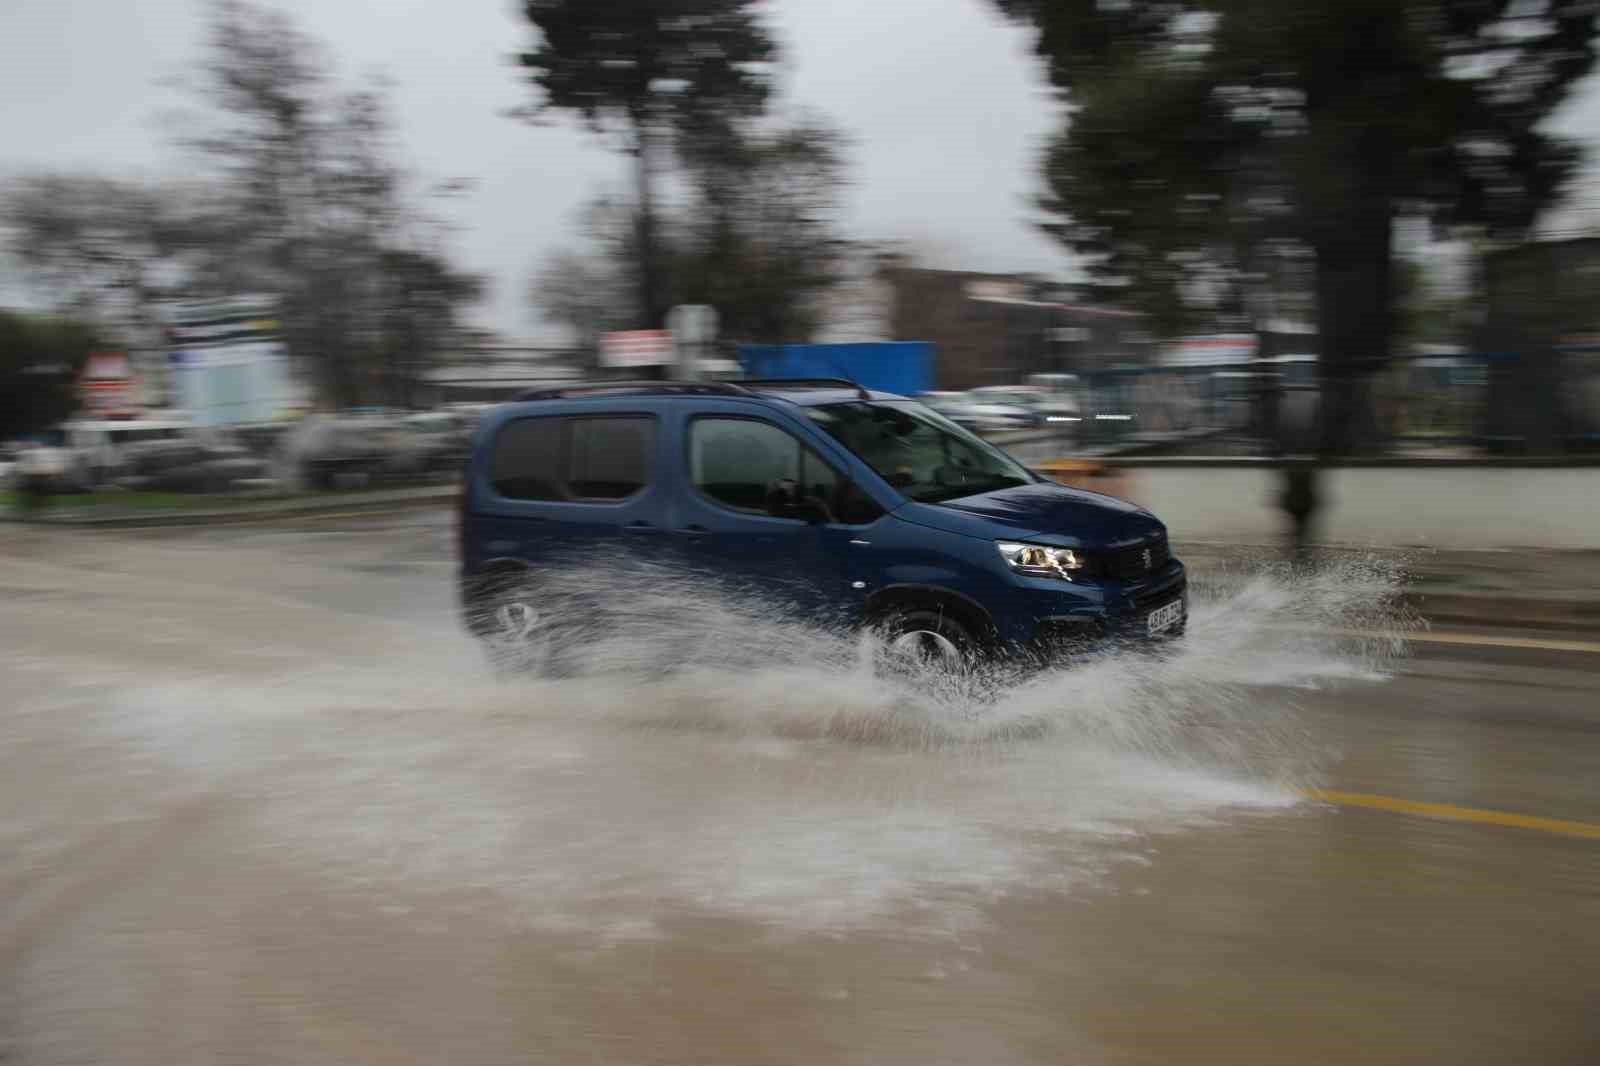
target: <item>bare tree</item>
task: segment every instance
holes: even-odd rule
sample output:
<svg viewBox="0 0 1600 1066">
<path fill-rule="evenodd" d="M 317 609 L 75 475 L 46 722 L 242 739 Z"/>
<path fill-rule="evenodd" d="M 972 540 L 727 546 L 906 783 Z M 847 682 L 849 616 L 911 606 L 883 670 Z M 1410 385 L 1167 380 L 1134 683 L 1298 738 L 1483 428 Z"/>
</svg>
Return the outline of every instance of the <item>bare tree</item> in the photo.
<svg viewBox="0 0 1600 1066">
<path fill-rule="evenodd" d="M 776 342 L 811 340 L 828 320 L 826 298 L 848 275 L 854 248 L 837 233 L 845 177 L 844 138 L 817 119 L 775 129 L 746 129 L 730 124 L 704 128 L 680 145 L 690 194 L 685 205 L 658 218 L 655 250 L 647 257 L 641 248 L 636 203 L 604 197 L 591 203 L 581 216 L 582 247 L 562 251 L 545 262 L 533 283 L 532 298 L 549 319 L 567 327 L 592 354 L 598 333 L 636 321 L 631 312 L 644 262 L 651 258 L 665 264 L 672 282 L 667 292 L 675 303 L 711 304 L 719 310 L 723 337 L 739 341 Z"/>
<path fill-rule="evenodd" d="M 547 256 L 537 265 L 529 290 L 531 302 L 544 319 L 565 329 L 591 368 L 597 365 L 600 335 L 607 331 L 627 328 L 636 322 L 633 311 L 640 267 L 636 206 L 609 195 L 601 195 L 580 208 L 577 221 L 579 241 Z"/>
<path fill-rule="evenodd" d="M 679 299 L 689 302 L 713 304 L 721 311 L 724 333 L 733 338 L 763 342 L 806 341 L 814 336 L 824 320 L 823 301 L 843 277 L 850 248 L 837 231 L 845 180 L 845 139 L 839 131 L 815 118 L 783 128 L 746 132 L 733 128 L 710 148 L 689 156 L 695 203 L 680 227 L 683 236 L 678 255 Z"/>
<path fill-rule="evenodd" d="M 187 190 L 129 180 L 79 174 L 45 173 L 18 177 L 0 192 L 0 216 L 8 233 L 7 247 L 33 289 L 54 309 L 94 323 L 127 340 L 150 327 L 154 303 L 178 281 L 184 256 L 195 238 L 183 203 Z"/>
<path fill-rule="evenodd" d="M 444 347 L 458 308 L 478 298 L 483 283 L 452 268 L 437 234 L 441 227 L 409 193 L 414 181 L 395 160 L 394 134 L 382 82 L 348 91 L 331 82 L 325 52 L 284 14 L 250 0 L 215 0 L 202 79 L 192 90 L 202 107 L 183 143 L 207 165 L 222 193 L 208 230 L 217 275 L 229 274 L 230 282 L 278 295 L 289 354 L 314 370 L 325 394 L 341 406 L 377 398 L 409 397 L 424 363 L 419 346 Z"/>
</svg>

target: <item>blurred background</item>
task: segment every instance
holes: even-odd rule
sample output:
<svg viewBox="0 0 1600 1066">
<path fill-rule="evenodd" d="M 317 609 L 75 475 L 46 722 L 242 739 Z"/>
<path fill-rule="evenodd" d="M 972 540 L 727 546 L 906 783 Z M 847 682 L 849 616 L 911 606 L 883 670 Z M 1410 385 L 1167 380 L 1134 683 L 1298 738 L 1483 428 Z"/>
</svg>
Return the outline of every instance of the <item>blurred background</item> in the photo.
<svg viewBox="0 0 1600 1066">
<path fill-rule="evenodd" d="M 56 492 L 283 492 L 448 478 L 477 410 L 531 385 L 580 376 L 838 376 L 913 394 L 1032 460 L 1181 457 L 1459 462 L 1584 458 L 1600 443 L 1600 326 L 1592 297 L 1600 261 L 1593 11 L 1584 3 L 952 3 L 913 26 L 889 10 L 707 0 L 659 22 L 654 5 L 485 4 L 455 20 L 454 5 L 418 3 L 380 33 L 337 5 L 154 0 L 122 10 L 28 0 L 8 10 L 12 41 L 49 42 L 9 66 L 14 88 L 53 86 L 3 120 L 0 436 L 15 490 L 23 452 Z"/>
<path fill-rule="evenodd" d="M 0 1063 L 1167 1063 L 1600 1064 L 1600 86 L 1596 0 L 0 0 L 0 867 Z M 834 377 L 917 398 L 1052 477 L 1149 506 L 1187 568 L 1186 633 L 1171 645 L 1102 648 L 1034 672 L 895 673 L 860 632 L 830 633 L 791 606 L 595 557 L 579 612 L 594 669 L 560 679 L 494 676 L 459 622 L 460 468 L 483 412 L 528 390 L 581 379 L 744 379 Z"/>
</svg>

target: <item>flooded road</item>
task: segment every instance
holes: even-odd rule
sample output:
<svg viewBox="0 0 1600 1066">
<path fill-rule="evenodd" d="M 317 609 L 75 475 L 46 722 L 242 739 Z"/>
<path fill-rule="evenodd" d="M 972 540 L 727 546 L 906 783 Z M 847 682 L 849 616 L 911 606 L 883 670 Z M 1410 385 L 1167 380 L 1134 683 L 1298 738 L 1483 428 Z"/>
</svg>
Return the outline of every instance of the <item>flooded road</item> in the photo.
<svg viewBox="0 0 1600 1066">
<path fill-rule="evenodd" d="M 951 688 L 882 675 L 868 650 L 745 604 L 661 585 L 625 589 L 635 620 L 594 635 L 586 668 L 560 681 L 496 680 L 455 623 L 448 519 L 425 514 L 284 526 L 110 534 L 0 528 L 0 1061 L 31 1063 L 615 1062 L 620 1063 L 1589 1063 L 1600 1061 L 1600 841 L 1583 833 L 1600 822 L 1600 654 L 1420 640 L 1407 647 L 1328 633 L 1405 625 L 1386 608 L 1393 581 L 1380 560 L 1300 579 L 1248 574 L 1197 604 L 1188 639 L 1173 655 L 1114 654 L 1063 673 Z M 1444 818 L 1384 807 L 1410 802 L 1451 805 Z M 1307 798 L 1317 788 L 1355 796 L 1365 807 Z"/>
</svg>

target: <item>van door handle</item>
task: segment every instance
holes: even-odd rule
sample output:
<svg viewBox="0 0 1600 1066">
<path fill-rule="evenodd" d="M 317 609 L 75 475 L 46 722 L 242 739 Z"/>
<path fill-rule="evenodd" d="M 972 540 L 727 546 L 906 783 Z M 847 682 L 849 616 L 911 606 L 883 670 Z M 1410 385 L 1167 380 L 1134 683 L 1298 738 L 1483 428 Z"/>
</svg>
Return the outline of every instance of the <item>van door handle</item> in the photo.
<svg viewBox="0 0 1600 1066">
<path fill-rule="evenodd" d="M 622 528 L 624 532 L 640 534 L 656 533 L 660 532 L 660 528 L 651 523 L 640 521 L 636 521 L 625 524 Z"/>
<path fill-rule="evenodd" d="M 672 530 L 675 534 L 687 536 L 698 536 L 710 533 L 707 528 L 698 524 L 689 524 L 691 525 Z"/>
</svg>

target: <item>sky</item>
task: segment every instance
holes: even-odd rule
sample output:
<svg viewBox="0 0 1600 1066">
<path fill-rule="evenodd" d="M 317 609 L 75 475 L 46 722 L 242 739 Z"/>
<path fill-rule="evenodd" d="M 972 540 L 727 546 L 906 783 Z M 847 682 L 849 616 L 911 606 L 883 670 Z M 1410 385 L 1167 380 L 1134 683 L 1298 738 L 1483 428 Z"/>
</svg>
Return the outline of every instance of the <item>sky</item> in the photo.
<svg viewBox="0 0 1600 1066">
<path fill-rule="evenodd" d="M 1037 154 L 1057 119 L 1022 30 L 1000 20 L 985 0 L 774 0 L 765 10 L 786 54 L 778 105 L 781 112 L 816 112 L 844 130 L 854 141 L 846 231 L 856 239 L 908 240 L 945 265 L 994 270 L 1066 271 L 1069 257 L 1027 222 Z M 470 178 L 475 188 L 446 212 L 458 228 L 453 247 L 463 265 L 490 277 L 490 295 L 474 316 L 514 339 L 545 336 L 528 297 L 529 278 L 542 257 L 575 239 L 577 209 L 601 187 L 625 187 L 627 161 L 568 121 L 538 128 L 504 116 L 533 97 L 510 58 L 533 34 L 507 0 L 278 0 L 335 58 L 335 72 L 352 80 L 377 72 L 390 80 L 406 164 L 430 178 Z M 0 111 L 0 165 L 11 171 L 46 167 L 153 176 L 182 171 L 172 115 L 184 100 L 168 83 L 195 66 L 203 52 L 205 0 L 3 0 L 0 4 L 0 93 L 11 103 Z"/>
<path fill-rule="evenodd" d="M 820 113 L 853 139 L 846 234 L 857 239 L 907 241 L 939 266 L 1071 276 L 1071 257 L 1031 225 L 1038 155 L 1059 120 L 1058 103 L 1044 86 L 1029 32 L 999 19 L 988 0 L 770 0 L 765 9 L 785 54 L 778 110 Z M 512 339 L 550 339 L 528 297 L 529 279 L 543 256 L 576 240 L 576 212 L 598 189 L 626 187 L 627 161 L 568 121 L 536 128 L 504 114 L 534 97 L 510 57 L 531 42 L 531 31 L 510 0 L 277 0 L 333 56 L 333 72 L 350 82 L 375 72 L 391 80 L 402 158 L 422 178 L 471 178 L 475 187 L 446 212 L 457 228 L 453 249 L 462 265 L 488 277 L 492 288 L 474 319 Z M 0 169 L 76 169 L 151 177 L 183 171 L 172 112 L 184 101 L 169 83 L 194 68 L 203 53 L 206 0 L 0 0 Z M 1585 139 L 1600 157 L 1600 83 L 1592 78 L 1553 125 Z"/>
</svg>

